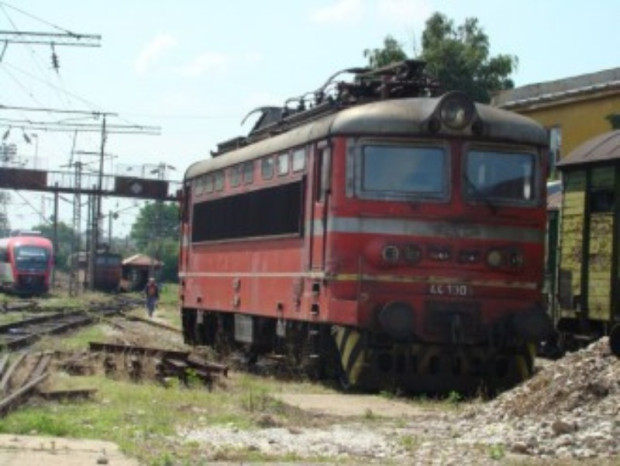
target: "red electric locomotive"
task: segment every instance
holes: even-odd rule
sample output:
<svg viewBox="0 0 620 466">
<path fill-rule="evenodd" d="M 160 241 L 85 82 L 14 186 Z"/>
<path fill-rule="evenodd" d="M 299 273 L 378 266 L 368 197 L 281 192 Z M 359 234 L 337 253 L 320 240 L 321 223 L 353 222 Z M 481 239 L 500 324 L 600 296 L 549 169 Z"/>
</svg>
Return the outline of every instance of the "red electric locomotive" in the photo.
<svg viewBox="0 0 620 466">
<path fill-rule="evenodd" d="M 184 336 L 187 343 L 206 345 L 243 344 L 256 356 L 268 352 L 288 352 L 314 374 L 336 373 L 343 384 L 372 389 L 397 387 L 417 391 L 476 390 L 482 383 L 509 387 L 532 373 L 534 345 L 550 328 L 542 297 L 545 226 L 545 160 L 547 137 L 544 127 L 525 117 L 473 102 L 459 91 L 432 98 L 433 83 L 423 75 L 421 62 L 409 61 L 377 70 L 355 69 L 352 81 L 330 82 L 311 94 L 315 104 L 308 109 L 302 96 L 296 109 L 265 107 L 251 134 L 220 144 L 212 158 L 194 164 L 186 171 L 182 203 L 182 241 L 180 254 L 181 308 Z"/>
</svg>

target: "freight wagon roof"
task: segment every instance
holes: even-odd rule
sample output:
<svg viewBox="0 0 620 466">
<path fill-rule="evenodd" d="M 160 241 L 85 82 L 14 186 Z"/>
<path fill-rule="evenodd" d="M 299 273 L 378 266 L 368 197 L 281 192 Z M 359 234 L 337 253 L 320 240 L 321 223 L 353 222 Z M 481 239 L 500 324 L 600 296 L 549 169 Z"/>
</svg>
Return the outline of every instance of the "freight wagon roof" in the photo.
<svg viewBox="0 0 620 466">
<path fill-rule="evenodd" d="M 472 132 L 429 133 L 426 123 L 436 109 L 441 97 L 436 98 L 412 98 L 377 101 L 348 108 L 307 123 L 277 135 L 256 142 L 217 157 L 197 162 L 191 165 L 185 173 L 185 179 L 190 179 L 205 173 L 305 144 L 332 136 L 396 136 L 407 137 L 425 135 L 432 138 L 455 136 L 469 136 Z M 484 133 L 489 139 L 540 145 L 546 145 L 548 140 L 547 133 L 543 126 L 527 117 L 483 104 L 476 104 L 476 112 L 484 124 Z"/>
<path fill-rule="evenodd" d="M 600 135 L 590 139 L 583 143 L 570 153 L 557 164 L 558 168 L 573 168 L 576 166 L 595 163 L 599 163 L 613 160 L 620 159 L 620 130 L 615 130 Z"/>
</svg>

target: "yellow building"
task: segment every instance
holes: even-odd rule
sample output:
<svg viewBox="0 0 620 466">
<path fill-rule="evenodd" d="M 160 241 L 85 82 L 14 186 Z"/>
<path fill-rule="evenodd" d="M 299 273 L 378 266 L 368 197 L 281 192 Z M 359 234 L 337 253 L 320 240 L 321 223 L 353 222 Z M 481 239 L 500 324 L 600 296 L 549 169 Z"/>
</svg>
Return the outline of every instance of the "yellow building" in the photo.
<svg viewBox="0 0 620 466">
<path fill-rule="evenodd" d="M 539 83 L 499 92 L 492 100 L 493 105 L 528 116 L 539 122 L 549 129 L 550 139 L 550 173 L 554 177 L 556 162 L 571 152 L 579 145 L 595 136 L 609 131 L 613 128 L 620 128 L 620 75 L 620 68 L 606 70 L 553 81 Z"/>
</svg>

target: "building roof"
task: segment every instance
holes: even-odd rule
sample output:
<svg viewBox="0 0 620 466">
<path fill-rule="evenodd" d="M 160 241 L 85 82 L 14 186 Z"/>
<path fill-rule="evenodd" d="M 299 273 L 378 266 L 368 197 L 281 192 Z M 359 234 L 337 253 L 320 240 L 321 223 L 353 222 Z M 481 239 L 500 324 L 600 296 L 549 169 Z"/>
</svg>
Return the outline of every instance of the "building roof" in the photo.
<svg viewBox="0 0 620 466">
<path fill-rule="evenodd" d="M 123 266 L 144 267 L 150 267 L 152 266 L 157 267 L 161 267 L 163 264 L 163 262 L 155 259 L 147 255 L 143 254 L 136 254 L 123 260 L 122 263 Z"/>
<path fill-rule="evenodd" d="M 616 90 L 620 91 L 620 67 L 557 80 L 537 83 L 499 92 L 492 99 L 491 104 L 498 107 L 509 109 L 539 104 L 546 104 L 597 92 Z"/>
<path fill-rule="evenodd" d="M 618 159 L 620 159 L 620 130 L 616 130 L 607 132 L 592 138 L 583 143 L 556 164 L 560 169 L 573 166 L 594 163 L 598 163 Z"/>
</svg>

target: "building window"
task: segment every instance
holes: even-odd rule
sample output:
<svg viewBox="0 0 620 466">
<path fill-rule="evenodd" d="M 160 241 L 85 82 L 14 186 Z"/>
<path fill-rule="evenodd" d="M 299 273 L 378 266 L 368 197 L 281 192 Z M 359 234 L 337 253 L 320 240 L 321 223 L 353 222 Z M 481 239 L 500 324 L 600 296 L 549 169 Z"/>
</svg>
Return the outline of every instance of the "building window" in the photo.
<svg viewBox="0 0 620 466">
<path fill-rule="evenodd" d="M 620 113 L 616 113 L 614 114 L 610 114 L 605 118 L 609 121 L 612 128 L 614 130 L 620 129 Z"/>
<path fill-rule="evenodd" d="M 556 166 L 559 161 L 561 157 L 562 134 L 562 130 L 560 126 L 554 126 L 549 129 L 549 176 L 555 179 L 556 175 Z"/>
</svg>

